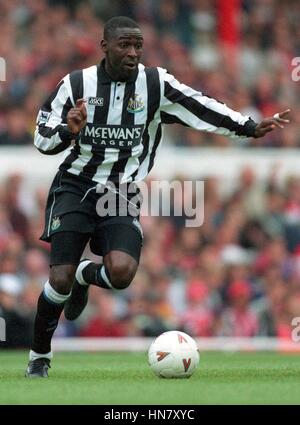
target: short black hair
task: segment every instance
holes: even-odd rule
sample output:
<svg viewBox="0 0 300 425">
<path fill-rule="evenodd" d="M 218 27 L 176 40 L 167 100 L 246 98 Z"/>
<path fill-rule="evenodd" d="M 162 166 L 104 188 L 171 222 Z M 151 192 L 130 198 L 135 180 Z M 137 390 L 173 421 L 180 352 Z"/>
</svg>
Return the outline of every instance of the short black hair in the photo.
<svg viewBox="0 0 300 425">
<path fill-rule="evenodd" d="M 132 19 L 128 17 L 124 16 L 117 16 L 112 18 L 105 23 L 103 36 L 105 40 L 108 40 L 114 37 L 117 29 L 122 28 L 135 28 L 140 29 L 139 25 Z"/>
</svg>

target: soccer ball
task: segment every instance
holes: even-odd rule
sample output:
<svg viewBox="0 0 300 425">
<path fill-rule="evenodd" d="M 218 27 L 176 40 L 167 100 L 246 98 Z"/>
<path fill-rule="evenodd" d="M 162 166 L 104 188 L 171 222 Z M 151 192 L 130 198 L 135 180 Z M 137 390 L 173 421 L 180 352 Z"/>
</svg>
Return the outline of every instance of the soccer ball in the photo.
<svg viewBox="0 0 300 425">
<path fill-rule="evenodd" d="M 200 355 L 196 343 L 193 338 L 181 331 L 168 331 L 170 332 L 165 332 L 158 336 L 152 343 L 148 351 L 148 358 L 149 364 L 152 370 L 157 376 L 165 378 L 189 378 L 194 372 L 198 366 Z"/>
</svg>

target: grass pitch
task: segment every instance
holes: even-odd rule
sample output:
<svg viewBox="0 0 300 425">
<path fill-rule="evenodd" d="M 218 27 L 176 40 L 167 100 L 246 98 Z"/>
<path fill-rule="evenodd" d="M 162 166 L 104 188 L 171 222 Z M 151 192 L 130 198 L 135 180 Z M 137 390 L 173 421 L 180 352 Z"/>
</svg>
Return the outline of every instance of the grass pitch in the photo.
<svg viewBox="0 0 300 425">
<path fill-rule="evenodd" d="M 293 354 L 259 353 L 201 353 L 200 366 L 190 379 L 182 380 L 159 379 L 149 370 L 146 353 L 56 353 L 49 374 L 49 379 L 25 379 L 24 374 L 28 353 L 20 352 L 0 351 L 0 404 L 61 404 L 101 404 L 110 405 L 119 404 L 124 405 L 203 404 L 300 404 L 300 356 Z"/>
</svg>

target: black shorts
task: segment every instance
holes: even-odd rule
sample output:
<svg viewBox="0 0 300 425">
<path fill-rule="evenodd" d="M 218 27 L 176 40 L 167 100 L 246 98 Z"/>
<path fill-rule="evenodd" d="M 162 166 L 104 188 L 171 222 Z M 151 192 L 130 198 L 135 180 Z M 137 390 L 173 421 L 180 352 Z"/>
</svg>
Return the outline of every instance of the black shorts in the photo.
<svg viewBox="0 0 300 425">
<path fill-rule="evenodd" d="M 87 243 L 90 242 L 90 248 L 94 254 L 104 256 L 111 250 L 120 250 L 126 252 L 139 262 L 143 238 L 143 234 L 139 219 L 139 208 L 142 200 L 137 186 L 135 192 L 125 193 L 124 188 L 118 187 L 117 191 L 124 194 L 121 198 L 110 190 L 104 189 L 99 194 L 96 185 L 91 186 L 90 182 L 83 181 L 77 177 L 65 172 L 59 171 L 54 179 L 49 192 L 46 209 L 45 226 L 44 231 L 40 239 L 51 243 L 51 255 L 50 264 L 77 264 Z"/>
</svg>

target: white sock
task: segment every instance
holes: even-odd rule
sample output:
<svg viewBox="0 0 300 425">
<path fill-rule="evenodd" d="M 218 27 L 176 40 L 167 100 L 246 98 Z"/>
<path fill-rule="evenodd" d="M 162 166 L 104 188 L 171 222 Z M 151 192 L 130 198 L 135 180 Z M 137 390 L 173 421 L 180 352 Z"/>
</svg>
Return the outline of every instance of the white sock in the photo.
<svg viewBox="0 0 300 425">
<path fill-rule="evenodd" d="M 83 261 L 78 265 L 75 276 L 76 276 L 76 281 L 77 279 L 78 283 L 84 286 L 88 286 L 89 284 L 84 280 L 82 272 L 85 267 L 89 264 L 93 262 L 89 260 L 84 260 L 86 261 Z"/>
<path fill-rule="evenodd" d="M 29 355 L 29 360 L 31 361 L 35 360 L 39 358 L 46 358 L 50 360 L 53 358 L 53 354 L 51 350 L 50 352 L 45 354 L 41 354 L 37 353 L 32 350 L 30 350 Z"/>
<path fill-rule="evenodd" d="M 105 271 L 105 267 L 104 264 L 103 264 L 100 269 L 100 276 L 105 284 L 107 285 L 107 288 L 112 289 L 113 289 L 113 287 L 107 276 Z"/>
<path fill-rule="evenodd" d="M 72 293 L 66 294 L 68 295 L 57 293 L 59 292 L 55 291 L 51 284 L 47 281 L 44 286 L 44 294 L 46 298 L 47 299 L 51 302 L 55 304 L 61 304 L 65 302 L 69 297 L 71 294 Z"/>
</svg>

